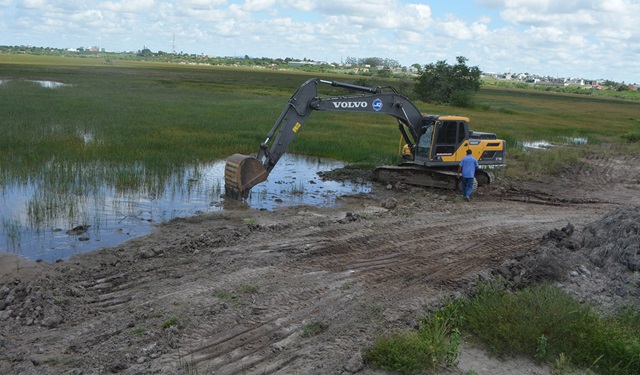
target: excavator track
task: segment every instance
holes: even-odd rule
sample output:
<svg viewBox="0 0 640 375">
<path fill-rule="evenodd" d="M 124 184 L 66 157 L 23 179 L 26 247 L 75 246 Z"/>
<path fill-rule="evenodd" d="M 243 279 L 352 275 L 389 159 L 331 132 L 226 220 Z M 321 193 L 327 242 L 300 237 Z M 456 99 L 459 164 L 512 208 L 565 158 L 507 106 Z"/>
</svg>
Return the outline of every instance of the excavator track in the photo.
<svg viewBox="0 0 640 375">
<path fill-rule="evenodd" d="M 493 173 L 487 170 L 483 169 L 476 170 L 476 174 L 475 178 L 477 182 L 478 186 L 482 187 L 483 186 L 489 185 L 494 183 L 495 179 L 495 177 Z"/>
<path fill-rule="evenodd" d="M 373 179 L 379 181 L 393 183 L 399 182 L 414 185 L 439 188 L 452 189 L 457 189 L 459 180 L 456 173 L 450 170 L 446 170 L 429 168 L 413 165 L 404 165 L 399 166 L 382 166 L 375 169 L 373 175 Z"/>
<path fill-rule="evenodd" d="M 416 165 L 405 164 L 397 166 L 382 166 L 375 169 L 373 175 L 373 179 L 378 181 L 392 183 L 400 182 L 405 184 L 429 187 L 460 190 L 460 181 L 455 170 L 437 169 L 418 166 Z M 491 172 L 484 170 L 478 170 L 474 185 L 474 189 L 479 186 L 485 186 L 494 182 L 494 176 Z"/>
</svg>

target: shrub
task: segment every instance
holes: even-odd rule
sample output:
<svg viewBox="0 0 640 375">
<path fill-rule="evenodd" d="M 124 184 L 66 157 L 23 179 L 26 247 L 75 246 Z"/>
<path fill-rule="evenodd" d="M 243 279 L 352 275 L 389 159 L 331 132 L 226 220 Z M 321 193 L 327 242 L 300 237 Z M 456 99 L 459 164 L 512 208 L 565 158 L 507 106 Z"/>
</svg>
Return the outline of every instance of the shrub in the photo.
<svg viewBox="0 0 640 375">
<path fill-rule="evenodd" d="M 417 373 L 429 369 L 434 369 L 439 366 L 452 366 L 456 364 L 459 353 L 460 332 L 456 326 L 460 317 L 457 312 L 459 308 L 459 301 L 453 301 L 445 304 L 442 308 L 426 315 L 420 322 L 420 329 L 416 331 L 403 331 L 385 335 L 378 338 L 372 348 L 365 351 L 364 355 L 365 361 L 371 365 L 385 370 L 396 371 L 406 374 Z"/>
</svg>

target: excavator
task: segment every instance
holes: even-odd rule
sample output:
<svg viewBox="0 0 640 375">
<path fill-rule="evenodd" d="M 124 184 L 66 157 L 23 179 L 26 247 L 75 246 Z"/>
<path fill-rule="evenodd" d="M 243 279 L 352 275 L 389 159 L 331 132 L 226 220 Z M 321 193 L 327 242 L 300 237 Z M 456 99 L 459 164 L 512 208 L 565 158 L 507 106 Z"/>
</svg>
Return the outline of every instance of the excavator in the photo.
<svg viewBox="0 0 640 375">
<path fill-rule="evenodd" d="M 505 165 L 506 143 L 491 133 L 472 132 L 469 128 L 469 118 L 460 116 L 424 115 L 411 100 L 397 92 L 393 87 L 367 87 L 346 83 L 312 78 L 303 83 L 290 98 L 256 155 L 235 154 L 227 157 L 225 167 L 225 195 L 238 199 L 248 198 L 251 187 L 265 181 L 305 122 L 314 111 L 329 111 L 386 114 L 395 118 L 405 145 L 401 154 L 403 162 L 396 166 L 380 166 L 374 170 L 373 179 L 384 182 L 402 182 L 407 184 L 448 189 L 459 189 L 459 180 L 456 172 L 460 161 L 469 148 L 481 167 L 476 173 L 477 187 L 493 183 L 493 174 L 485 167 Z M 328 85 L 346 90 L 347 95 L 322 98 L 318 96 L 318 85 Z"/>
</svg>

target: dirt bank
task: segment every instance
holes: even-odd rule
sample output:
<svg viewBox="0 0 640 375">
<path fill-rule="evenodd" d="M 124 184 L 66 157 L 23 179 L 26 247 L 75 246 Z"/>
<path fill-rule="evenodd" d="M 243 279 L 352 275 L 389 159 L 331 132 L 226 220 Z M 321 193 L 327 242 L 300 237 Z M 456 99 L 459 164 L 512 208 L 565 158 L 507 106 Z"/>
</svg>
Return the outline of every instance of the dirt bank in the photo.
<svg viewBox="0 0 640 375">
<path fill-rule="evenodd" d="M 43 374 L 95 374 L 99 373 L 150 374 L 201 373 L 232 374 L 303 374 L 380 373 L 363 365 L 360 353 L 382 332 L 413 327 L 416 317 L 443 296 L 462 293 L 479 281 L 499 274 L 524 283 L 542 276 L 539 264 L 560 259 L 563 263 L 552 277 L 580 297 L 610 307 L 638 300 L 637 281 L 630 280 L 637 265 L 637 210 L 615 211 L 623 208 L 640 206 L 640 165 L 638 158 L 588 159 L 590 167 L 551 181 L 506 182 L 479 191 L 469 204 L 452 192 L 417 188 L 376 186 L 371 194 L 339 198 L 337 207 L 327 208 L 300 206 L 267 211 L 238 209 L 172 221 L 159 226 L 152 234 L 117 246 L 74 257 L 64 262 L 49 264 L 0 259 L 0 373 Z M 472 347 L 463 353 L 459 367 L 448 372 L 507 373 L 544 373 L 544 368 L 491 359 Z M 626 221 L 621 232 L 615 220 Z"/>
</svg>

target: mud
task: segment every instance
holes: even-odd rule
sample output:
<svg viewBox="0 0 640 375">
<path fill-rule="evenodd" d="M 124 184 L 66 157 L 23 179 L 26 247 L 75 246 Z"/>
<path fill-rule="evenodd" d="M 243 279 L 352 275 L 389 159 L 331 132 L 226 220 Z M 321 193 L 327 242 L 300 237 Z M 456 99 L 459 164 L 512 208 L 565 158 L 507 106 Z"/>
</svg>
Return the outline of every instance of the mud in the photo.
<svg viewBox="0 0 640 375">
<path fill-rule="evenodd" d="M 336 207 L 293 206 L 269 210 L 230 210 L 174 220 L 158 226 L 150 235 L 52 264 L 26 262 L 3 255 L 0 269 L 0 373 L 41 374 L 194 374 L 383 374 L 363 363 L 361 354 L 381 333 L 414 327 L 416 319 L 445 296 L 465 294 L 481 281 L 502 276 L 523 285 L 546 278 L 606 312 L 623 305 L 638 304 L 640 174 L 639 157 L 589 158 L 588 167 L 551 181 L 499 181 L 494 187 L 480 189 L 469 204 L 451 191 L 374 184 L 371 193 L 340 197 Z M 445 373 L 512 374 L 550 373 L 548 369 L 523 359 L 499 360 L 488 356 L 479 348 L 464 344 L 458 367 L 441 370 Z"/>
</svg>

